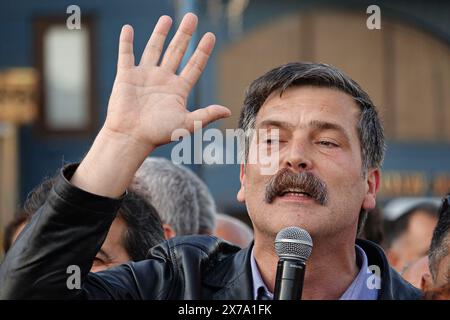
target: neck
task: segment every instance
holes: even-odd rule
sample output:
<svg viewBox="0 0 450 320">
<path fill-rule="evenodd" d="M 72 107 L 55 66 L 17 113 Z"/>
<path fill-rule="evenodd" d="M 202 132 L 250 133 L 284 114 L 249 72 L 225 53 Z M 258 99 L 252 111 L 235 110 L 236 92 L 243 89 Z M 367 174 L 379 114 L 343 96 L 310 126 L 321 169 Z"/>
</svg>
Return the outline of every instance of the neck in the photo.
<svg viewBox="0 0 450 320">
<path fill-rule="evenodd" d="M 314 245 L 312 253 L 307 262 L 302 295 L 302 300 L 320 300 L 324 299 L 331 300 L 339 299 L 349 286 L 358 274 L 359 269 L 356 264 L 355 245 L 355 241 L 342 240 L 318 239 L 317 236 L 314 240 Z M 255 235 L 254 255 L 263 280 L 270 291 L 274 293 L 277 263 L 279 259 L 274 250 L 274 239 L 269 239 L 259 238 Z M 267 250 L 267 248 L 272 248 L 272 250 Z"/>
</svg>

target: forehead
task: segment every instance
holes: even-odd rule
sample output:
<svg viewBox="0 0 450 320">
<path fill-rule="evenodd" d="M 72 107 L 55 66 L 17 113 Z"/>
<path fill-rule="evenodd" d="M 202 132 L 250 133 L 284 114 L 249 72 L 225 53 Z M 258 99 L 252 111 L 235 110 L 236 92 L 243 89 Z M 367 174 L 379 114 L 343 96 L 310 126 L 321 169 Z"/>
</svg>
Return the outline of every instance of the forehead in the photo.
<svg viewBox="0 0 450 320">
<path fill-rule="evenodd" d="M 354 129 L 361 113 L 358 105 L 349 94 L 343 92 L 336 89 L 310 86 L 298 86 L 291 87 L 284 91 L 280 97 L 280 91 L 273 92 L 266 100 L 259 111 L 256 118 L 256 124 L 260 123 L 268 118 L 278 120 L 287 121 L 295 125 L 301 125 L 303 121 L 309 121 L 320 120 L 336 122 L 346 127 L 351 125 Z"/>
</svg>

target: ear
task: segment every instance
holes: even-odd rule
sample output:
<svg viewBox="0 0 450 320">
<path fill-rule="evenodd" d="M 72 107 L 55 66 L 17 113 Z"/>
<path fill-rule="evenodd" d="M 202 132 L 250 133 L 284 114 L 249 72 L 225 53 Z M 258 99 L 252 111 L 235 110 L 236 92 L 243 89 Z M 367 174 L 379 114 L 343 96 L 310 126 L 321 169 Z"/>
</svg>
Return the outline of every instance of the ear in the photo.
<svg viewBox="0 0 450 320">
<path fill-rule="evenodd" d="M 431 275 L 428 273 L 426 273 L 422 275 L 421 280 L 420 286 L 422 291 L 428 291 L 433 289 L 433 283 Z"/>
<path fill-rule="evenodd" d="M 380 185 L 380 169 L 376 168 L 374 169 L 370 169 L 367 174 L 366 181 L 366 192 L 363 203 L 362 205 L 363 209 L 368 210 L 374 209 L 376 205 L 376 193 L 378 192 Z"/>
<path fill-rule="evenodd" d="M 164 224 L 162 225 L 163 227 L 164 235 L 166 240 L 172 238 L 176 236 L 176 232 L 173 229 L 169 224 Z"/>
<path fill-rule="evenodd" d="M 237 194 L 237 200 L 240 202 L 244 203 L 245 201 L 245 190 L 244 186 L 245 178 L 245 165 L 246 164 L 242 163 L 240 165 L 240 180 L 241 186 Z"/>
</svg>

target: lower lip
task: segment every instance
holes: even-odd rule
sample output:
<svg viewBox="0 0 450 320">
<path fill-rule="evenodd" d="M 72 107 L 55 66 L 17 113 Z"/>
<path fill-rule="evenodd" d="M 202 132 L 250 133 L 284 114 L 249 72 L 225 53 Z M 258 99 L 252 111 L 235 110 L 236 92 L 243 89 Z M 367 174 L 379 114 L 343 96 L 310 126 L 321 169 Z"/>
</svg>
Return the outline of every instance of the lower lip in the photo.
<svg viewBox="0 0 450 320">
<path fill-rule="evenodd" d="M 292 193 L 287 193 L 287 194 L 277 197 L 281 200 L 284 201 L 302 203 L 312 203 L 316 201 L 312 198 L 312 197 L 300 194 Z"/>
</svg>

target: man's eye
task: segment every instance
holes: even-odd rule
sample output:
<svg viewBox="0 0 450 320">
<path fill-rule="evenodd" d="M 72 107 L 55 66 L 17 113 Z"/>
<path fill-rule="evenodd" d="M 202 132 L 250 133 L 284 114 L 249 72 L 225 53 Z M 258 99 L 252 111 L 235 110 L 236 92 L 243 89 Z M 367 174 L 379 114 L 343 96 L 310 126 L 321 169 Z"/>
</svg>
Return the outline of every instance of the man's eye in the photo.
<svg viewBox="0 0 450 320">
<path fill-rule="evenodd" d="M 323 146 L 331 148 L 335 147 L 339 147 L 338 146 L 336 143 L 329 141 L 324 140 L 320 141 L 317 143 Z"/>
</svg>

